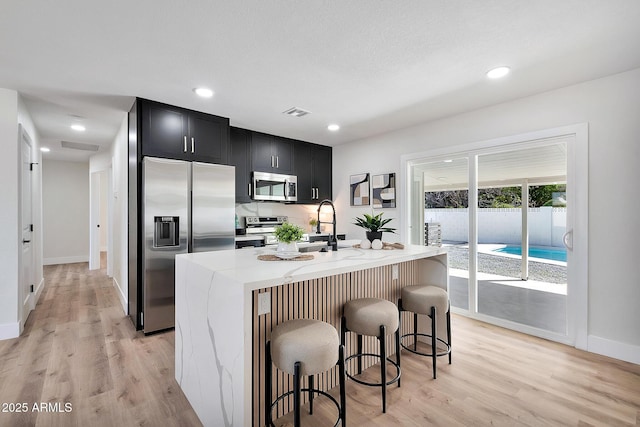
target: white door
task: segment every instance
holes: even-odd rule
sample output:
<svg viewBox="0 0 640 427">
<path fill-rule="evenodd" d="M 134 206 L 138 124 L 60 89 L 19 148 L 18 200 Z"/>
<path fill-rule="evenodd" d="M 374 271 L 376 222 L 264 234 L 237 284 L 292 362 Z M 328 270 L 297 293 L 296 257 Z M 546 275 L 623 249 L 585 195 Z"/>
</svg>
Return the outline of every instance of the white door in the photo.
<svg viewBox="0 0 640 427">
<path fill-rule="evenodd" d="M 100 223 L 101 201 L 101 177 L 99 172 L 90 173 L 90 251 L 89 270 L 100 269 Z"/>
<path fill-rule="evenodd" d="M 32 146 L 31 139 L 21 125 L 19 131 L 20 136 L 21 154 L 21 230 L 22 247 L 21 262 L 20 287 L 20 318 L 21 320 L 20 327 L 21 332 L 29 314 L 35 305 L 33 275 L 33 245 L 32 238 L 33 234 L 32 207 L 32 187 L 31 170 L 32 164 L 31 160 Z"/>
</svg>

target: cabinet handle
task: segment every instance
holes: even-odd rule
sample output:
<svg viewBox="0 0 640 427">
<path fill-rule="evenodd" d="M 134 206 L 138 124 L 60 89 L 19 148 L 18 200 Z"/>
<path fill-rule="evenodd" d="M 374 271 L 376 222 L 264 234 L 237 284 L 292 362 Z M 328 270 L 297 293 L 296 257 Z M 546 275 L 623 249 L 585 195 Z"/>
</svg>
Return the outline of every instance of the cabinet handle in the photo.
<svg viewBox="0 0 640 427">
<path fill-rule="evenodd" d="M 317 186 L 315 189 L 315 198 L 316 200 L 319 199 L 319 192 Z"/>
<path fill-rule="evenodd" d="M 249 183 L 248 186 L 248 195 L 251 196 L 252 194 L 251 187 L 251 183 Z"/>
<path fill-rule="evenodd" d="M 276 162 L 276 166 L 274 167 L 279 168 L 279 157 L 277 156 L 275 156 Z"/>
<path fill-rule="evenodd" d="M 184 136 L 184 151 L 186 154 L 187 150 L 187 136 Z"/>
<path fill-rule="evenodd" d="M 194 150 L 194 137 L 192 137 L 191 140 L 191 153 L 192 153 L 196 152 Z"/>
<path fill-rule="evenodd" d="M 274 165 L 274 157 L 272 154 L 271 159 L 271 166 L 273 169 Z"/>
</svg>

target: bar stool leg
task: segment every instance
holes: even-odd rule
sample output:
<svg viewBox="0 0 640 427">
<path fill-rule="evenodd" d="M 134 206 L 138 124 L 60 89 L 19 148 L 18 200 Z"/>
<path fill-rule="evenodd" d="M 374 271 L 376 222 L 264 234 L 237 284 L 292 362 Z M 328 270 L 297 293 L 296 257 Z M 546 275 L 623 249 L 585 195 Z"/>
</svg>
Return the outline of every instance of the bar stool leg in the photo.
<svg viewBox="0 0 640 427">
<path fill-rule="evenodd" d="M 294 427 L 301 427 L 300 400 L 300 393 L 301 389 L 300 382 L 300 369 L 301 365 L 299 361 L 294 364 Z"/>
<path fill-rule="evenodd" d="M 357 353 L 362 355 L 363 351 L 363 336 L 359 334 L 357 336 Z M 357 365 L 358 375 L 362 374 L 362 357 L 358 357 L 357 360 Z"/>
<path fill-rule="evenodd" d="M 400 361 L 400 324 L 399 322 L 398 327 L 398 328 L 395 333 L 395 344 L 396 358 L 396 362 L 399 368 L 401 366 Z M 401 379 L 400 377 L 398 380 L 398 387 L 400 387 L 400 383 Z"/>
<path fill-rule="evenodd" d="M 309 403 L 310 409 L 309 411 L 310 415 L 313 415 L 313 411 L 314 391 L 313 393 L 314 385 L 314 377 L 315 376 L 311 375 L 308 378 L 309 398 Z"/>
<path fill-rule="evenodd" d="M 447 324 L 447 341 L 449 348 L 449 353 L 448 355 L 449 363 L 450 365 L 452 361 L 451 342 L 451 326 L 450 307 L 448 312 L 447 310 L 446 318 Z"/>
<path fill-rule="evenodd" d="M 386 398 L 387 394 L 386 365 L 386 329 L 384 325 L 380 325 L 380 335 L 379 339 L 380 349 L 380 355 L 381 377 L 382 399 L 382 412 L 386 414 Z"/>
<path fill-rule="evenodd" d="M 418 314 L 416 313 L 414 313 L 413 320 L 414 320 L 413 324 L 414 340 L 414 351 L 417 351 L 417 332 Z"/>
<path fill-rule="evenodd" d="M 436 379 L 436 371 L 437 349 L 437 334 L 436 311 L 436 307 L 432 305 L 431 310 L 431 326 L 432 350 L 433 372 L 433 378 Z"/>
<path fill-rule="evenodd" d="M 272 363 L 270 347 L 271 347 L 269 340 L 266 344 L 265 365 L 265 422 L 266 426 L 271 427 L 273 423 L 272 422 L 271 414 L 272 398 Z"/>
<path fill-rule="evenodd" d="M 344 345 L 340 345 L 339 350 L 339 358 L 338 362 L 339 366 L 339 377 L 340 389 L 340 411 L 342 423 L 342 427 L 346 427 L 346 377 L 345 362 Z"/>
</svg>

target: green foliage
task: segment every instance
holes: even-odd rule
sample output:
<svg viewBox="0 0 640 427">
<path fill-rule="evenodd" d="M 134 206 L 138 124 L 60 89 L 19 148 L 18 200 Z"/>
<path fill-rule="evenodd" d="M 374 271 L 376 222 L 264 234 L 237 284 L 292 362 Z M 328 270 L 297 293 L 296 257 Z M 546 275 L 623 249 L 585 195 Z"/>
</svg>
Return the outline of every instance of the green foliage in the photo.
<svg viewBox="0 0 640 427">
<path fill-rule="evenodd" d="M 356 225 L 370 231 L 375 232 L 377 231 L 382 232 L 388 232 L 395 233 L 396 228 L 387 227 L 383 227 L 393 219 L 382 219 L 383 212 L 377 215 L 364 214 L 362 218 L 356 216 L 354 225 Z"/>
<path fill-rule="evenodd" d="M 288 243 L 300 240 L 304 234 L 304 230 L 300 227 L 287 222 L 284 222 L 281 226 L 277 226 L 274 233 L 279 242 Z"/>
<path fill-rule="evenodd" d="M 520 208 L 523 204 L 521 198 L 521 187 L 483 188 L 478 190 L 478 206 L 481 208 Z M 468 208 L 468 190 L 449 190 L 447 191 L 425 192 L 425 208 L 429 209 L 442 208 Z M 557 201 L 553 205 L 552 200 L 554 195 L 561 194 L 566 191 L 566 184 L 549 184 L 551 185 L 529 186 L 529 198 L 528 207 L 553 206 L 566 206 L 566 204 Z"/>
</svg>

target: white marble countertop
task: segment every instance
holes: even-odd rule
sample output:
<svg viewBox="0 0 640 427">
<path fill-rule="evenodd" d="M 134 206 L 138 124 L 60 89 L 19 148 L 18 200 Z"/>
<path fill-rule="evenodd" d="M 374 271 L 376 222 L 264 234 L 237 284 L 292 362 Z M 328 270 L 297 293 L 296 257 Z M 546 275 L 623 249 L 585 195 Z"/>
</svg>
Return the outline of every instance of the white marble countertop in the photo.
<svg viewBox="0 0 640 427">
<path fill-rule="evenodd" d="M 231 250 L 177 255 L 177 257 L 196 264 L 245 286 L 245 291 L 323 277 L 385 265 L 393 264 L 446 253 L 446 249 L 429 246 L 408 245 L 403 249 L 386 250 L 358 249 L 350 247 L 355 242 L 347 241 L 341 241 L 339 250 L 326 252 L 309 252 L 304 254 L 314 255 L 314 260 L 300 261 L 291 260 L 283 261 L 266 261 L 258 260 L 257 255 L 274 253 L 274 249 L 266 248 L 258 248 L 239 250 Z"/>
</svg>

